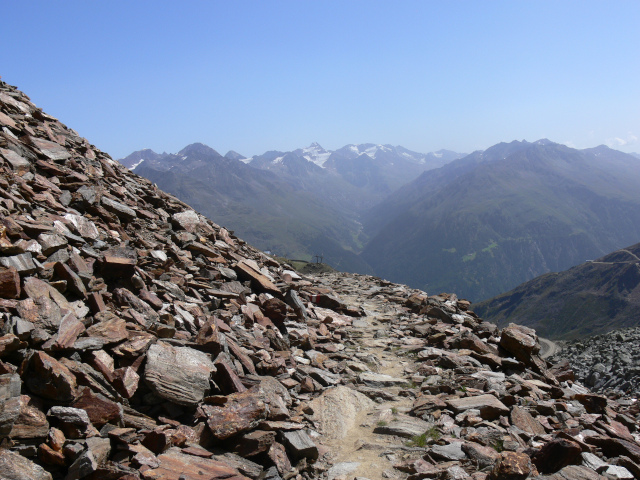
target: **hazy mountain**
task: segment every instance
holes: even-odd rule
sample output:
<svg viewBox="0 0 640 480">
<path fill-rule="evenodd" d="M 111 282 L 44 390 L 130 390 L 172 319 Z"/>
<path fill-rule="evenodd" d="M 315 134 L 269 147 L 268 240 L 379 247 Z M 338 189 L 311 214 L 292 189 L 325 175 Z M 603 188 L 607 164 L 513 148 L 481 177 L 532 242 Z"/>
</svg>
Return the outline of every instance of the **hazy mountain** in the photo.
<svg viewBox="0 0 640 480">
<path fill-rule="evenodd" d="M 449 151 L 421 154 L 403 148 L 370 144 L 351 145 L 331 153 L 315 143 L 307 147 L 288 152 L 272 151 L 248 159 L 232 150 L 224 156 L 204 144 L 193 144 L 174 154 L 158 154 L 150 150 L 141 150 L 121 159 L 121 163 L 155 182 L 161 187 L 196 206 L 213 220 L 232 226 L 242 236 L 261 248 L 286 256 L 305 259 L 322 253 L 329 264 L 346 270 L 372 272 L 365 262 L 352 252 L 361 251 L 367 240 L 359 220 L 360 214 L 379 202 L 394 188 L 415 178 L 426 169 L 438 166 L 462 155 Z"/>
<path fill-rule="evenodd" d="M 614 329 L 640 325 L 640 243 L 592 261 L 587 262 L 560 273 L 549 273 L 538 277 L 492 299 L 473 305 L 473 310 L 482 317 L 501 326 L 514 322 L 534 328 L 545 337 L 567 339 L 602 334 Z"/>
<path fill-rule="evenodd" d="M 437 293 L 441 291 L 455 291 L 473 301 L 491 297 L 545 272 L 559 271 L 637 241 L 640 236 L 640 162 L 631 156 L 604 146 L 581 151 L 545 140 L 533 143 L 521 142 L 502 143 L 450 163 L 439 169 L 428 171 L 372 209 L 364 220 L 365 229 L 373 237 L 361 255 L 374 269 L 377 275 Z"/>
<path fill-rule="evenodd" d="M 384 200 L 387 195 L 401 186 L 413 180 L 426 170 L 436 168 L 465 155 L 445 150 L 426 154 L 414 152 L 399 146 L 370 144 L 348 145 L 334 151 L 327 151 L 316 142 L 308 147 L 288 152 L 271 151 L 251 158 L 250 165 L 257 168 L 273 171 L 293 185 L 302 185 L 302 189 L 319 195 L 338 209 L 345 209 L 352 214 L 361 212 Z"/>
<path fill-rule="evenodd" d="M 371 272 L 370 268 L 351 250 L 358 247 L 354 240 L 358 235 L 360 224 L 327 205 L 314 195 L 293 187 L 274 173 L 254 168 L 239 160 L 222 156 L 212 148 L 202 144 L 191 144 L 176 154 L 156 154 L 149 150 L 134 153 L 123 159 L 120 163 L 132 165 L 136 173 L 151 180 L 164 190 L 172 193 L 216 222 L 230 227 L 247 240 L 265 250 L 292 258 L 310 259 L 312 255 L 323 254 L 327 263 L 348 271 Z"/>
</svg>

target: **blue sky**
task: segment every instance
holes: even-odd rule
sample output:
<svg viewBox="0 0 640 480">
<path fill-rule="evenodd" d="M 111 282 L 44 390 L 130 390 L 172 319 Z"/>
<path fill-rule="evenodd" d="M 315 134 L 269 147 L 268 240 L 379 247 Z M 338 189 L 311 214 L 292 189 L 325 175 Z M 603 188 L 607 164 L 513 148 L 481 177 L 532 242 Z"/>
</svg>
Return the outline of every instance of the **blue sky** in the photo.
<svg viewBox="0 0 640 480">
<path fill-rule="evenodd" d="M 640 151 L 640 1 L 627 1 L 345 1 L 36 1 L 3 1 L 0 58 L 2 80 L 19 87 L 37 104 L 117 159 L 141 148 L 174 152 L 193 142 L 204 142 L 224 154 L 229 148 L 248 156 L 271 150 L 289 150 L 317 142 L 331 150 L 349 143 L 387 143 L 425 152 L 444 148 L 464 152 L 483 149 L 501 141 L 546 138 L 580 148 L 606 144 L 624 151 Z"/>
</svg>

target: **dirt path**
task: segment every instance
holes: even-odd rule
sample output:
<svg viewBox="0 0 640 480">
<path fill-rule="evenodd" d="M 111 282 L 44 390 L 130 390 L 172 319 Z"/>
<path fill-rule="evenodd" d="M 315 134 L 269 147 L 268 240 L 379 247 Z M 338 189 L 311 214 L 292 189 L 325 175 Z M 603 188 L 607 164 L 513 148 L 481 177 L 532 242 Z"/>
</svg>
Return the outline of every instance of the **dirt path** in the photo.
<svg viewBox="0 0 640 480">
<path fill-rule="evenodd" d="M 331 450 L 330 459 L 335 471 L 329 470 L 329 478 L 346 479 L 362 478 L 371 480 L 396 479 L 406 478 L 406 475 L 392 468 L 393 464 L 397 463 L 414 450 L 406 446 L 407 439 L 394 436 L 372 433 L 376 427 L 402 417 L 409 412 L 413 403 L 412 397 L 397 396 L 403 388 L 399 386 L 380 388 L 393 399 L 385 400 L 359 413 L 353 426 L 344 438 L 322 442 Z M 415 364 L 409 358 L 397 356 L 395 343 L 392 331 L 394 318 L 399 314 L 399 310 L 387 301 L 365 295 L 358 289 L 358 285 L 348 283 L 350 279 L 332 279 L 331 284 L 347 304 L 364 308 L 368 316 L 359 319 L 350 331 L 359 351 L 375 355 L 381 364 L 374 372 L 405 380 L 409 383 L 411 374 L 415 369 Z M 339 467 L 350 472 L 340 475 Z M 342 286 L 342 290 L 336 288 L 338 284 Z"/>
</svg>

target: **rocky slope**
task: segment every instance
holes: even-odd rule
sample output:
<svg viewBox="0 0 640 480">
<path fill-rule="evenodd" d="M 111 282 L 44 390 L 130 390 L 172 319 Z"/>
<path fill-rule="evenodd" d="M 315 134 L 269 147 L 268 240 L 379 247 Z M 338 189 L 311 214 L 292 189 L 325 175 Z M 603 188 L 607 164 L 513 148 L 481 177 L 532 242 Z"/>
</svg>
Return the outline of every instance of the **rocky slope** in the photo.
<svg viewBox="0 0 640 480">
<path fill-rule="evenodd" d="M 341 274 L 302 278 L 118 164 L 33 104 L 13 87 L 0 82 L 0 265 L 0 477 L 13 480 L 90 479 L 150 480 L 371 478 L 515 479 L 536 478 L 570 479 L 631 478 L 640 474 L 639 413 L 636 403 L 593 395 L 575 381 L 566 365 L 551 369 L 539 356 L 535 331 L 513 325 L 501 331 L 468 310 L 469 303 L 451 295 L 433 296 L 371 277 Z"/>
<path fill-rule="evenodd" d="M 556 361 L 568 360 L 574 367 L 576 379 L 596 392 L 620 396 L 625 395 L 637 398 L 640 394 L 640 327 L 635 327 L 618 329 L 606 333 L 568 342 L 562 342 L 560 353 L 550 359 Z"/>
</svg>

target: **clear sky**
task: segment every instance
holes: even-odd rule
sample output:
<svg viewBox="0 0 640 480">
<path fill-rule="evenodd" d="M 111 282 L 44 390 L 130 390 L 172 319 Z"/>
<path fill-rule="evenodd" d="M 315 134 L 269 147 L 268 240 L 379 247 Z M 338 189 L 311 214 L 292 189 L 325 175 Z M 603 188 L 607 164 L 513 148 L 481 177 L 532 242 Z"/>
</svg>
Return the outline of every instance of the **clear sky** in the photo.
<svg viewBox="0 0 640 480">
<path fill-rule="evenodd" d="M 204 142 L 224 154 L 229 148 L 248 156 L 271 150 L 290 150 L 317 142 L 331 150 L 349 143 L 387 143 L 425 152 L 444 148 L 462 152 L 483 149 L 501 141 L 548 139 L 580 148 L 606 144 L 624 151 L 640 151 L 640 2 L 636 0 L 598 1 L 372 1 L 356 0 L 236 1 L 86 1 L 2 1 L 0 36 L 0 74 L 5 82 L 18 86 L 37 104 L 117 159 L 143 147 L 172 153 L 193 142 Z"/>
</svg>

